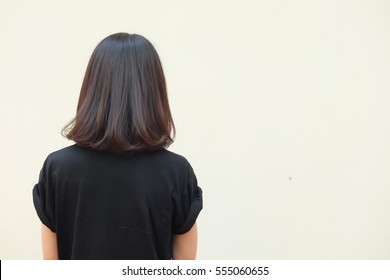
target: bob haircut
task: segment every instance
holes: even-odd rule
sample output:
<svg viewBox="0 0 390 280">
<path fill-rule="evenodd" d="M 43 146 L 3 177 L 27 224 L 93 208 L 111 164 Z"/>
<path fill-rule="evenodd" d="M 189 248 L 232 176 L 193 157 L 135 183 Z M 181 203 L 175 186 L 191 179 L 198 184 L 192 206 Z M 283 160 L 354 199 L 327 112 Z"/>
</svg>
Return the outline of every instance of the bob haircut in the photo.
<svg viewBox="0 0 390 280">
<path fill-rule="evenodd" d="M 98 44 L 92 54 L 87 67 L 81 89 L 75 118 L 62 130 L 62 134 L 67 138 L 74 141 L 80 146 L 99 150 L 119 153 L 132 151 L 153 150 L 168 147 L 173 141 L 175 134 L 175 129 L 168 101 L 166 83 L 160 59 L 153 45 L 141 35 L 124 33 L 117 33 L 107 37 Z"/>
</svg>

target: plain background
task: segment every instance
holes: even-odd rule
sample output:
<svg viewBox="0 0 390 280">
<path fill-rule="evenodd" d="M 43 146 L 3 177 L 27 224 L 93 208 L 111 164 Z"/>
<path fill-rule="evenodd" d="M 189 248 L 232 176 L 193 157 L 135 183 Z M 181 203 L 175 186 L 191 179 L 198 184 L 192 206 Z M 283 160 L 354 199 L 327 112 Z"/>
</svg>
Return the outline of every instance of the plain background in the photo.
<svg viewBox="0 0 390 280">
<path fill-rule="evenodd" d="M 97 43 L 110 34 L 122 31 L 141 34 L 149 38 L 159 52 L 167 78 L 170 102 L 177 129 L 177 138 L 170 150 L 183 154 L 192 163 L 204 192 L 204 209 L 199 218 L 199 259 L 390 259 L 390 26 L 390 5 L 388 1 L 369 0 L 287 1 L 86 1 L 0 0 L 0 118 L 1 122 L 0 245 L 0 259 L 41 259 L 40 223 L 33 207 L 31 191 L 45 158 L 50 152 L 72 144 L 60 135 L 61 128 L 74 116 L 80 87 L 88 60 Z"/>
</svg>

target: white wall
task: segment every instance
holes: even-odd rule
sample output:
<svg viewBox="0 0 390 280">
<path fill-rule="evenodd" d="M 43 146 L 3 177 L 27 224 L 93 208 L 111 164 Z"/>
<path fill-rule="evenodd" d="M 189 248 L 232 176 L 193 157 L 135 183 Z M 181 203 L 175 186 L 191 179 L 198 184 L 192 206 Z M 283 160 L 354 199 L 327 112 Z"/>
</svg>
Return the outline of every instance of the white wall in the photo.
<svg viewBox="0 0 390 280">
<path fill-rule="evenodd" d="M 199 259 L 390 259 L 390 82 L 390 5 L 388 1 L 371 0 L 363 1 L 342 0 L 318 1 L 56 1 L 0 0 L 0 68 L 1 172 L 0 195 L 0 259 L 37 259 L 41 257 L 39 223 L 32 204 L 31 189 L 36 182 L 44 158 L 52 151 L 71 144 L 60 135 L 60 128 L 74 116 L 80 86 L 88 59 L 95 45 L 107 35 L 122 31 L 142 34 L 152 41 L 160 54 L 166 73 L 172 110 L 177 126 L 177 139 L 170 149 L 186 156 L 192 163 L 204 192 L 204 209 L 199 219 L 200 236 Z"/>
</svg>

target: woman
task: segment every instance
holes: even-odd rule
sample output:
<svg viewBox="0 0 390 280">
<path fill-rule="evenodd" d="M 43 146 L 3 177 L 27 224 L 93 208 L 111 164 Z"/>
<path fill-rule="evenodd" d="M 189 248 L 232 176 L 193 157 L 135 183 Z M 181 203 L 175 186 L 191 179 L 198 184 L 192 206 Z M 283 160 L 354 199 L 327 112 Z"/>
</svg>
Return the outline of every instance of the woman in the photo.
<svg viewBox="0 0 390 280">
<path fill-rule="evenodd" d="M 64 128 L 63 134 L 75 144 L 50 154 L 45 161 L 39 177 L 39 182 L 34 186 L 33 193 L 34 206 L 42 223 L 42 242 L 44 259 L 195 259 L 197 247 L 197 232 L 196 219 L 202 208 L 202 190 L 198 187 L 196 177 L 188 161 L 183 157 L 164 149 L 172 143 L 175 130 L 168 102 L 165 80 L 161 64 L 157 52 L 147 39 L 137 34 L 118 33 L 108 36 L 97 45 L 89 61 L 81 89 L 76 116 L 72 122 Z"/>
</svg>

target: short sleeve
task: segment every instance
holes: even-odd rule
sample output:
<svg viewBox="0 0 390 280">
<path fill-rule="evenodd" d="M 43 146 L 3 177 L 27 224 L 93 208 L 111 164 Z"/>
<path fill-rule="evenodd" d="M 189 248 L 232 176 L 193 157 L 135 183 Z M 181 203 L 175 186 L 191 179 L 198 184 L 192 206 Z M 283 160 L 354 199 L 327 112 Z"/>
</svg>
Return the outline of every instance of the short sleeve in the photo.
<svg viewBox="0 0 390 280">
<path fill-rule="evenodd" d="M 48 227 L 52 232 L 56 232 L 54 219 L 55 215 L 55 204 L 54 197 L 55 199 L 54 191 L 50 185 L 49 175 L 47 164 L 47 160 L 46 160 L 40 172 L 39 179 L 38 183 L 33 187 L 32 196 L 33 194 L 33 203 L 38 216 L 42 223 Z"/>
<path fill-rule="evenodd" d="M 173 193 L 174 214 L 173 217 L 173 234 L 183 234 L 187 232 L 192 228 L 195 223 L 198 216 L 203 207 L 203 196 L 202 189 L 198 186 L 197 179 L 191 166 L 188 164 L 185 181 L 181 187 Z"/>
</svg>

